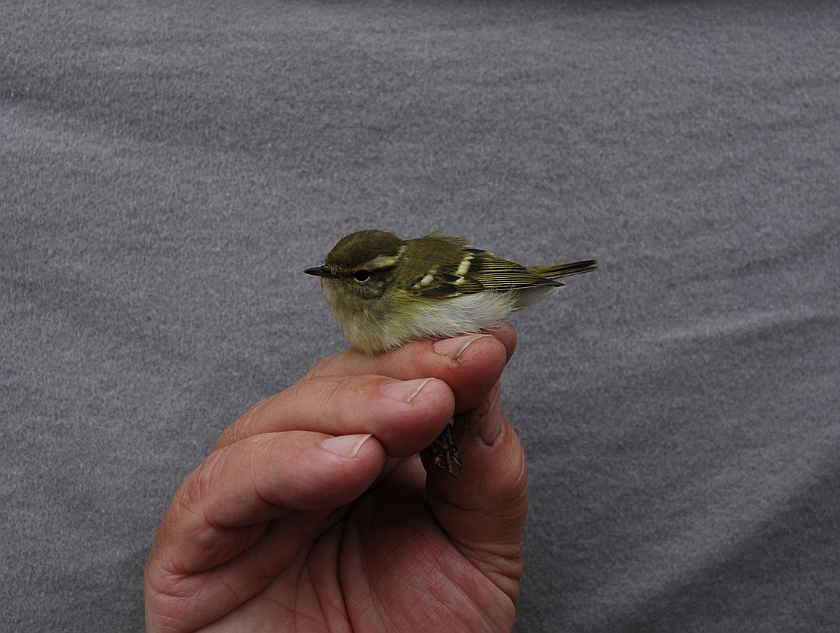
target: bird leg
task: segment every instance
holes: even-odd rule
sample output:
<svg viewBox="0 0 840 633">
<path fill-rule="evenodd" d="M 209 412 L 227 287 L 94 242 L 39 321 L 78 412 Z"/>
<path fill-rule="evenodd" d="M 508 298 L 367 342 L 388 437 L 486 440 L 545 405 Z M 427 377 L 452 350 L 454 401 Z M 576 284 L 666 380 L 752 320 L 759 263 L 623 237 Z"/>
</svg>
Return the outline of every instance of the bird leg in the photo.
<svg viewBox="0 0 840 633">
<path fill-rule="evenodd" d="M 451 430 L 454 423 L 454 417 L 429 447 L 435 465 L 445 470 L 453 477 L 457 477 L 460 473 L 462 465 L 457 447 L 452 438 Z"/>
</svg>

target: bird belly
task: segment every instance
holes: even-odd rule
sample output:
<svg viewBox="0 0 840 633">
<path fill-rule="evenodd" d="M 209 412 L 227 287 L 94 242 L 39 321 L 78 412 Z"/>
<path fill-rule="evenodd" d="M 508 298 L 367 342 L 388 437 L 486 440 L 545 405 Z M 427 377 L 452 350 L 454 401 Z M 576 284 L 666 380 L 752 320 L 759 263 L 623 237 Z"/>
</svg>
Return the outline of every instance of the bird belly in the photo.
<svg viewBox="0 0 840 633">
<path fill-rule="evenodd" d="M 411 334 L 412 339 L 452 337 L 456 335 L 490 329 L 505 319 L 516 307 L 516 297 L 510 293 L 482 292 L 448 298 L 425 304 L 416 310 L 412 319 Z"/>
</svg>

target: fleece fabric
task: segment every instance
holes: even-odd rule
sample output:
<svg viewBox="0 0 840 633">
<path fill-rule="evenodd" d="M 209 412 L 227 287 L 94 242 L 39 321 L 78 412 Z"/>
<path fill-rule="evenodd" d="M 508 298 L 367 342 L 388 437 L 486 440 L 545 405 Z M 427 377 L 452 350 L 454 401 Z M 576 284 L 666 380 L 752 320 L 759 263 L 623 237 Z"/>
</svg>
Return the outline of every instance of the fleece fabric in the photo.
<svg viewBox="0 0 840 633">
<path fill-rule="evenodd" d="M 314 279 L 305 275 L 346 232 L 375 227 L 413 238 L 440 226 L 496 254 L 530 265 L 597 257 L 599 271 L 571 279 L 559 295 L 511 318 L 520 344 L 503 377 L 503 408 L 524 443 L 529 462 L 531 500 L 517 632 L 638 632 L 837 631 L 840 614 L 840 4 L 829 2 L 442 1 L 116 1 L 5 0 L 0 14 L 0 629 L 22 633 L 143 631 L 142 572 L 156 528 L 176 488 L 203 459 L 219 433 L 253 403 L 291 385 L 318 360 L 346 346 Z"/>
</svg>

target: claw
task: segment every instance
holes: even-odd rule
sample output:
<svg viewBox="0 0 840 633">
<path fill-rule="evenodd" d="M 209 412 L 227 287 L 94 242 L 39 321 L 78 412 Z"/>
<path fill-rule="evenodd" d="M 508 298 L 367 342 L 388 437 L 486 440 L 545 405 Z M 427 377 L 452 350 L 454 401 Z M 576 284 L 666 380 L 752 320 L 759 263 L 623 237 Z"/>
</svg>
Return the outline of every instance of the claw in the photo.
<svg viewBox="0 0 840 633">
<path fill-rule="evenodd" d="M 452 422 L 450 422 L 436 439 L 432 443 L 429 448 L 433 458 L 433 463 L 437 466 L 445 470 L 453 477 L 458 477 L 461 471 L 462 464 L 457 447 L 452 438 L 451 432 Z"/>
</svg>

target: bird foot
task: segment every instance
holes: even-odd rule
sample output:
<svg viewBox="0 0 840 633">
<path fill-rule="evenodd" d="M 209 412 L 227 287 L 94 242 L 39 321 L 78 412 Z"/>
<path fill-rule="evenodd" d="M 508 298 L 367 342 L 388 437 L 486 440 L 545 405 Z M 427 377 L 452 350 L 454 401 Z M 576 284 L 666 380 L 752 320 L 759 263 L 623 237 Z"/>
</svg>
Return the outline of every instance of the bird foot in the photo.
<svg viewBox="0 0 840 633">
<path fill-rule="evenodd" d="M 452 439 L 451 430 L 454 420 L 448 424 L 437 438 L 432 443 L 429 447 L 429 449 L 433 457 L 433 463 L 440 468 L 444 469 L 453 477 L 458 477 L 461 471 L 462 464 L 457 447 Z"/>
</svg>

